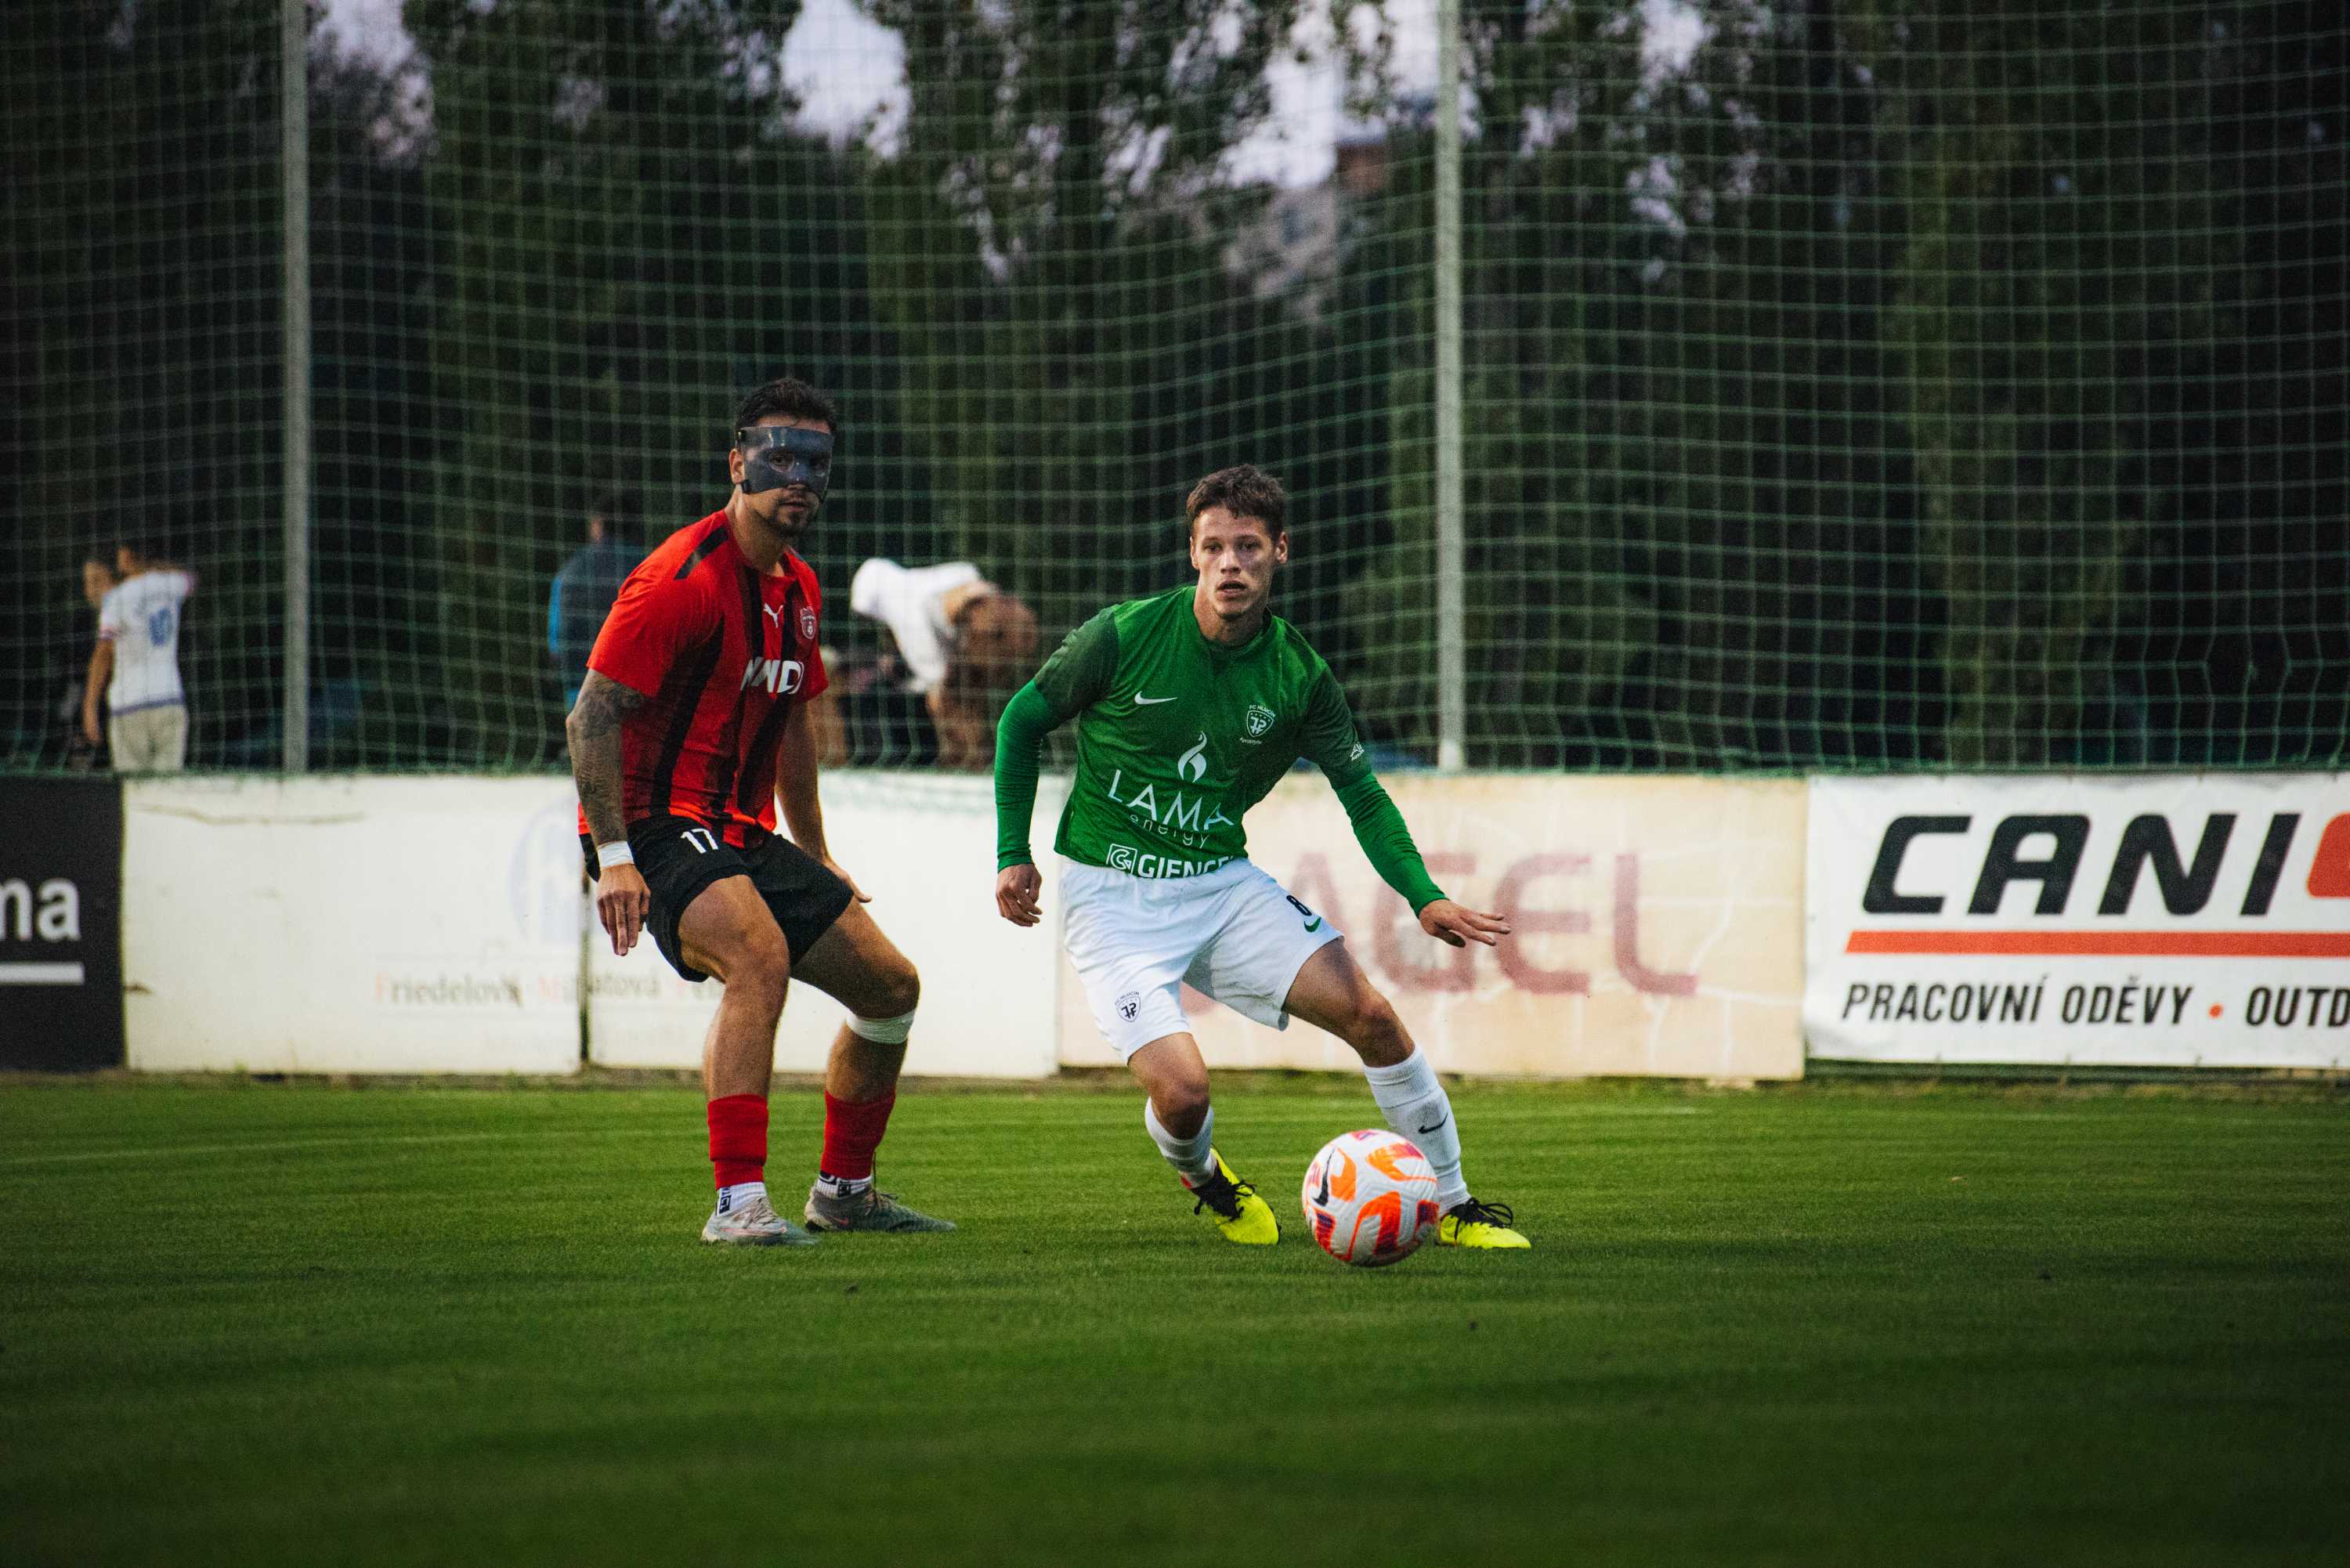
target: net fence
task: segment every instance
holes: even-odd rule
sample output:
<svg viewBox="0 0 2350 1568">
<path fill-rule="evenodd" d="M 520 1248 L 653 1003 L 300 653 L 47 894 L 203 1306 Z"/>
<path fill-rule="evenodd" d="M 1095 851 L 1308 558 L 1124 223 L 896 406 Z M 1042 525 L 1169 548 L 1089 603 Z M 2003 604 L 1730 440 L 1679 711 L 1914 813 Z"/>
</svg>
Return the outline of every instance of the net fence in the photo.
<svg viewBox="0 0 2350 1568">
<path fill-rule="evenodd" d="M 1103 603 L 1184 582 L 1180 501 L 1201 473 L 1253 461 L 1291 488 L 1294 556 L 1278 603 L 1333 662 L 1387 767 L 1434 762 L 1441 642 L 1465 648 L 1469 763 L 1534 770 L 2339 765 L 2350 729 L 2350 496 L 2345 496 L 2345 23 L 2336 4 L 1464 4 L 1461 306 L 1466 621 L 1437 618 L 1435 5 L 703 0 L 341 0 L 312 5 L 307 58 L 311 399 L 286 408 L 279 13 L 273 0 L 27 0 L 5 16 L 0 278 L 0 770 L 104 766 L 79 734 L 97 611 L 84 577 L 125 542 L 198 574 L 178 635 L 196 767 L 273 768 L 284 754 L 286 422 L 310 431 L 308 761 L 319 769 L 541 769 L 563 765 L 561 720 L 600 571 L 722 504 L 731 410 L 749 386 L 790 370 L 839 398 L 842 462 L 807 553 L 826 584 L 835 763 L 966 766 L 1005 680 L 953 643 L 941 678 L 909 630 L 853 610 L 849 585 L 866 561 L 970 566 L 1033 612 L 1045 647 Z M 594 513 L 614 541 L 583 557 Z"/>
</svg>

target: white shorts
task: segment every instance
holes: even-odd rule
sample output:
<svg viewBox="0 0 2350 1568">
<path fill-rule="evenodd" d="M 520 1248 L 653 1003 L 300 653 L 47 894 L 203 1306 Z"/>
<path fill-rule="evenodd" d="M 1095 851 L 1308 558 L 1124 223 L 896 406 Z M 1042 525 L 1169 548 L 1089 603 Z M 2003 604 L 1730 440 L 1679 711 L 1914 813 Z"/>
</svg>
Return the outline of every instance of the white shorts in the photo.
<svg viewBox="0 0 2350 1568">
<path fill-rule="evenodd" d="M 1298 973 L 1313 952 L 1343 935 L 1329 919 L 1291 896 L 1276 880 L 1243 858 L 1207 874 L 1154 880 L 1104 867 L 1069 865 L 1061 882 L 1066 948 L 1084 983 L 1097 1026 L 1122 1061 L 1150 1041 L 1190 1031 L 1180 1005 L 1180 985 L 1184 982 L 1258 1023 L 1285 1029 L 1284 1002 Z"/>
</svg>

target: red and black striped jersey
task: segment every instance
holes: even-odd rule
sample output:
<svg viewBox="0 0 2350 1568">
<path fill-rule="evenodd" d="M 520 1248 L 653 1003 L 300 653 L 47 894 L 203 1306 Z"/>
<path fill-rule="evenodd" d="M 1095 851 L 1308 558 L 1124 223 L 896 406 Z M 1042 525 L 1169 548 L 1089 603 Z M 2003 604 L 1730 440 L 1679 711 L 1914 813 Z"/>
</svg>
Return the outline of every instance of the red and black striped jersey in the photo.
<svg viewBox="0 0 2350 1568">
<path fill-rule="evenodd" d="M 828 684 L 818 648 L 821 597 L 814 568 L 788 551 L 775 574 L 757 573 L 739 552 L 723 510 L 670 536 L 628 576 L 588 657 L 587 667 L 651 699 L 625 722 L 622 734 L 623 815 L 631 824 L 651 815 L 674 815 L 700 822 L 739 847 L 775 831 L 777 818 L 775 788 L 779 742 L 791 705 L 813 698 Z"/>
</svg>

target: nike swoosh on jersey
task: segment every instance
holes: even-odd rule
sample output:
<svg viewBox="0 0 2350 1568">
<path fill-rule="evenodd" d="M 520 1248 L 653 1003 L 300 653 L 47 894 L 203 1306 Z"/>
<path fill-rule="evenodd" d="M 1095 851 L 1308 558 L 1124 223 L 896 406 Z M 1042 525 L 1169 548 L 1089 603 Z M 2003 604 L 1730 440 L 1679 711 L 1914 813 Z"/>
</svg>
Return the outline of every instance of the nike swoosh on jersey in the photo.
<svg viewBox="0 0 2350 1568">
<path fill-rule="evenodd" d="M 1321 918 L 1317 916 L 1304 926 L 1305 932 L 1310 933 L 1318 929 L 1323 922 Z"/>
<path fill-rule="evenodd" d="M 1138 693 L 1134 700 L 1137 706 L 1160 704 L 1175 701 L 1176 697 L 1148 698 Z"/>
</svg>

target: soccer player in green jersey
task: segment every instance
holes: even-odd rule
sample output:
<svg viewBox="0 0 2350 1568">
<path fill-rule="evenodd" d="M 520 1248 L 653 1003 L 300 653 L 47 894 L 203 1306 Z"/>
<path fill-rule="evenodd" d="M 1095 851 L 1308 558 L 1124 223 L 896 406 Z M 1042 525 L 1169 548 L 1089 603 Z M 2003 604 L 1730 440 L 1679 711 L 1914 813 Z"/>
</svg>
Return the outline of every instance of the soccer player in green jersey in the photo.
<svg viewBox="0 0 2350 1568">
<path fill-rule="evenodd" d="M 1450 1101 L 1431 1065 L 1330 924 L 1247 859 L 1242 818 L 1303 755 L 1314 759 L 1336 790 L 1371 862 L 1437 940 L 1492 944 L 1510 929 L 1499 916 L 1455 904 L 1433 882 L 1401 816 L 1367 764 L 1341 689 L 1324 660 L 1269 605 L 1274 573 L 1288 557 L 1284 492 L 1273 476 L 1245 464 L 1210 474 L 1192 490 L 1186 507 L 1195 586 L 1107 607 L 1077 628 L 1007 707 L 999 727 L 994 787 L 999 822 L 998 912 L 1019 927 L 1037 924 L 1042 880 L 1028 841 L 1043 737 L 1055 726 L 1077 720 L 1077 767 L 1055 846 L 1065 858 L 1066 938 L 1100 1030 L 1146 1089 L 1145 1124 L 1159 1149 L 1228 1240 L 1258 1245 L 1279 1239 L 1273 1210 L 1215 1152 L 1207 1068 L 1179 1006 L 1181 981 L 1276 1029 L 1295 1014 L 1345 1040 L 1358 1054 L 1387 1124 L 1423 1150 L 1439 1180 L 1440 1243 L 1479 1248 L 1526 1248 L 1509 1209 L 1471 1196 Z"/>
</svg>

